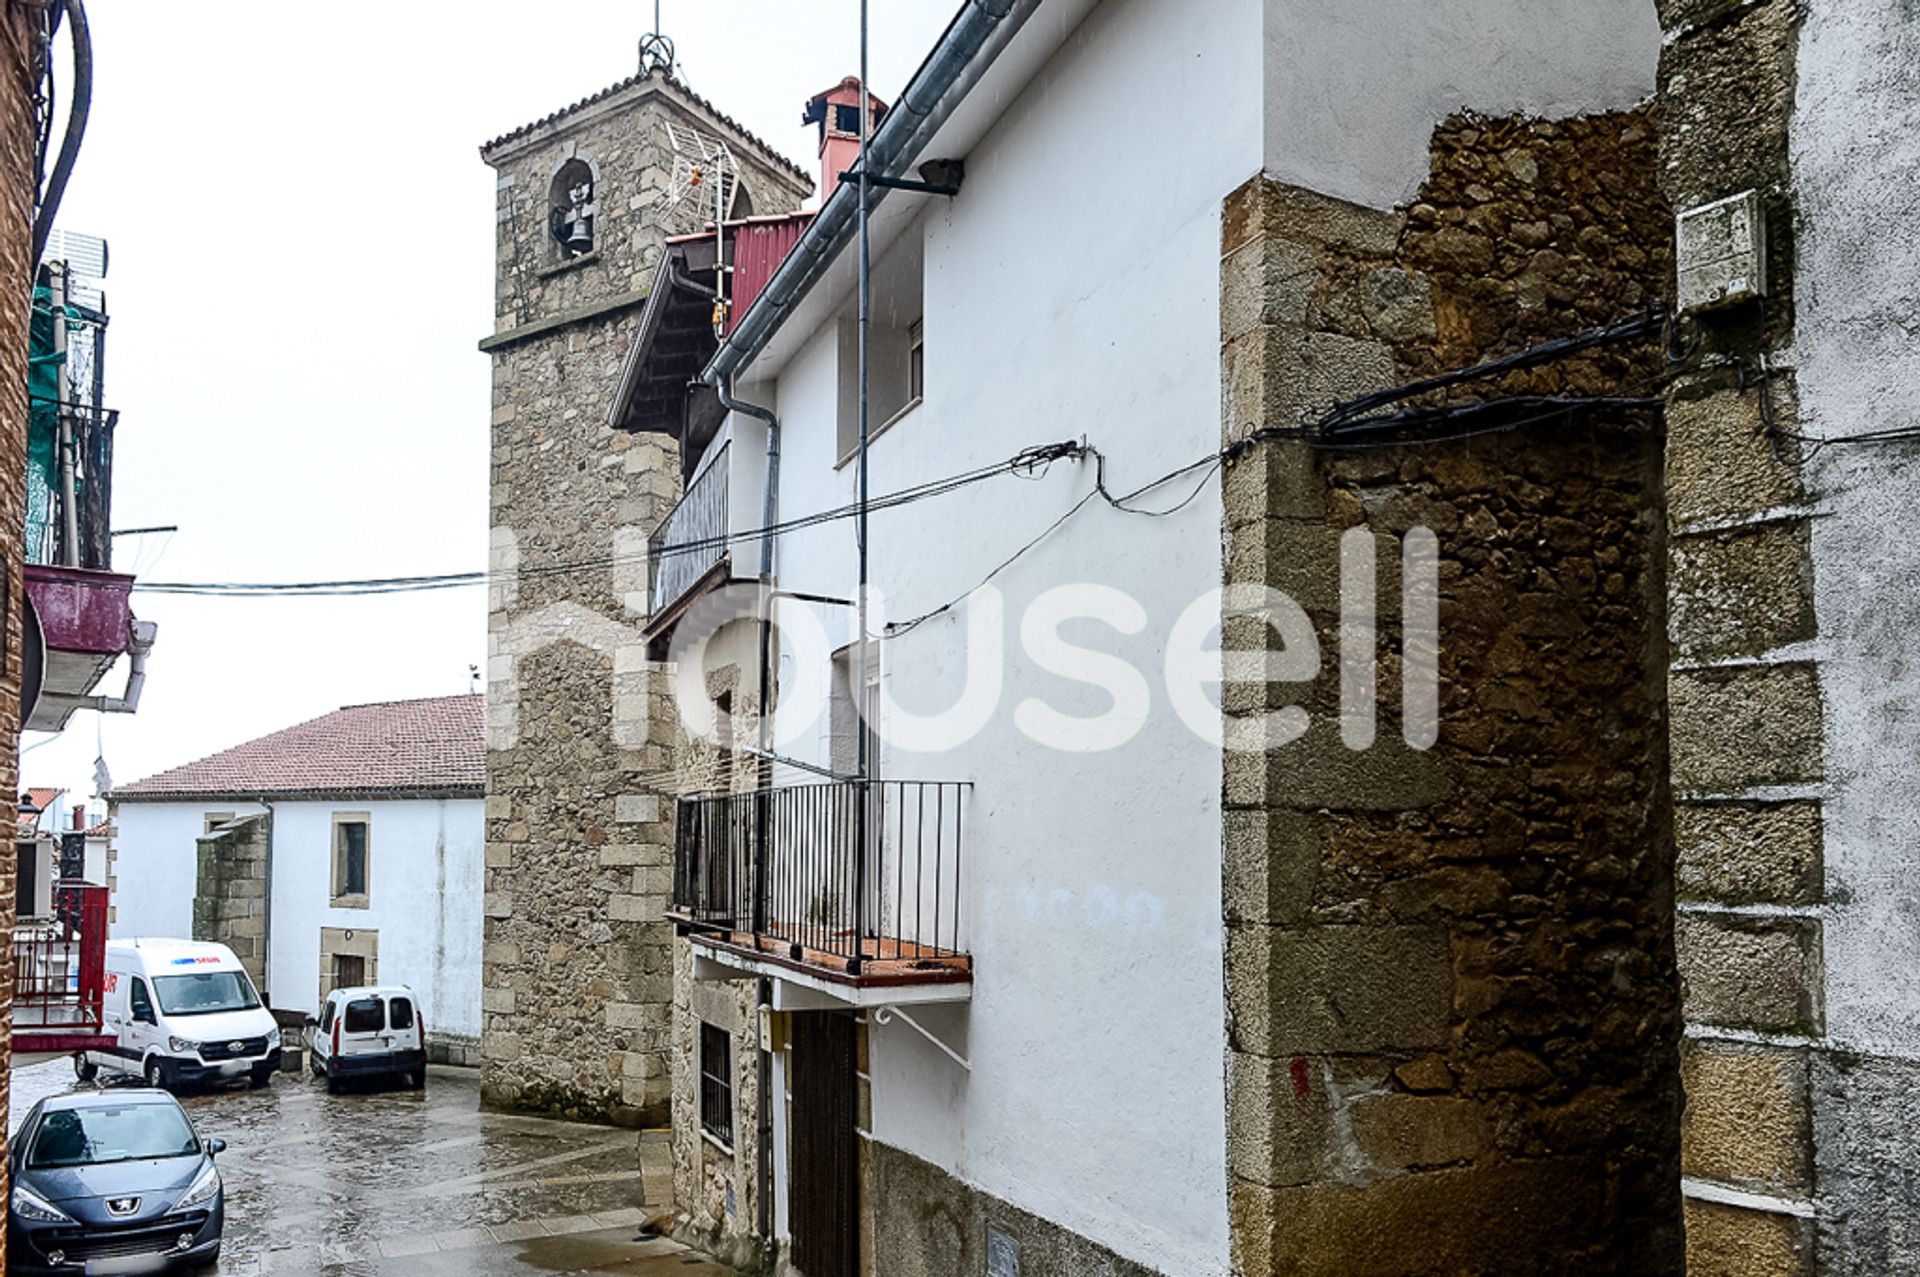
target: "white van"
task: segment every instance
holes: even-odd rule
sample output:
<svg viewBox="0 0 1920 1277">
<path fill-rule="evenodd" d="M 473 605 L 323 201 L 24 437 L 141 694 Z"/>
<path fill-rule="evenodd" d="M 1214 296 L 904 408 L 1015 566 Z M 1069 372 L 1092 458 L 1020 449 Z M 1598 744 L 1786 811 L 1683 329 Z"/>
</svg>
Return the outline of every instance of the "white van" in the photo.
<svg viewBox="0 0 1920 1277">
<path fill-rule="evenodd" d="M 82 1079 L 93 1079 L 101 1068 L 141 1075 L 151 1087 L 168 1088 L 178 1084 L 215 1083 L 246 1076 L 253 1087 L 268 1086 L 281 1060 L 281 1035 L 272 1014 L 266 1009 L 239 959 L 223 944 L 170 939 L 109 940 L 105 953 L 103 1012 L 106 1030 L 116 1036 L 115 1046 L 76 1053 L 75 1066 Z"/>
<path fill-rule="evenodd" d="M 424 1015 L 412 990 L 406 986 L 352 987 L 331 991 L 310 1031 L 312 1073 L 325 1079 L 329 1093 L 338 1093 L 345 1079 L 373 1075 L 400 1075 L 412 1090 L 425 1088 Z"/>
</svg>

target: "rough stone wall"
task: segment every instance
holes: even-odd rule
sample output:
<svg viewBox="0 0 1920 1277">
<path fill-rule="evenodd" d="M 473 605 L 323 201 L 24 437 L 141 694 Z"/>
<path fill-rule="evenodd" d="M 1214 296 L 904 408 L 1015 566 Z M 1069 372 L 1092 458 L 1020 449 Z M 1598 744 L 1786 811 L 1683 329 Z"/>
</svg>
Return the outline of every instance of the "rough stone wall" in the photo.
<svg viewBox="0 0 1920 1277">
<path fill-rule="evenodd" d="M 490 1105 L 637 1124 L 666 1123 L 672 987 L 671 925 L 664 921 L 671 867 L 670 724 L 659 668 L 645 661 L 646 538 L 680 496 L 680 460 L 671 442 L 612 431 L 605 418 L 666 231 L 656 199 L 672 172 L 664 122 L 672 118 L 724 136 L 749 166 L 748 181 L 761 212 L 795 207 L 807 185 L 675 87 L 656 77 L 487 150 L 497 172 L 496 334 L 481 344 L 493 355 L 492 470 L 493 586 L 489 623 L 489 733 L 483 1014 L 483 1094 Z M 596 172 L 595 252 L 560 261 L 547 229 L 548 189 L 561 164 L 577 157 Z"/>
<path fill-rule="evenodd" d="M 1920 253 L 1910 205 L 1889 183 L 1913 168 L 1916 46 L 1912 11 L 1896 6 L 1805 6 L 1786 0 L 1667 0 L 1660 97 L 1663 187 L 1677 209 L 1756 189 L 1769 216 L 1767 300 L 1703 315 L 1686 329 L 1693 356 L 1670 390 L 1669 488 L 1674 782 L 1681 872 L 1680 955 L 1687 1023 L 1685 1158 L 1689 1273 L 1694 1277 L 1920 1273 L 1920 1121 L 1920 979 L 1912 918 L 1920 903 L 1911 848 L 1920 817 L 1910 789 L 1912 576 L 1912 444 L 1812 446 L 1809 442 L 1910 426 L 1915 411 L 1912 294 Z"/>
<path fill-rule="evenodd" d="M 678 937 L 673 947 L 672 1121 L 677 1202 L 684 1217 L 683 1238 L 739 1267 L 758 1267 L 763 1249 L 755 1231 L 758 1217 L 758 1061 L 761 1048 L 756 981 L 696 981 L 690 941 Z M 727 653 L 757 652 L 757 626 L 737 621 L 710 642 L 703 686 L 710 704 L 727 697 L 732 711 L 722 739 L 751 743 L 757 738 L 759 705 L 757 668 L 724 659 Z M 754 791 L 762 770 L 751 760 L 679 731 L 673 744 L 678 788 L 685 795 Z M 699 1029 L 702 1022 L 727 1032 L 732 1042 L 734 1136 L 729 1148 L 704 1135 L 700 1115 Z"/>
<path fill-rule="evenodd" d="M 1274 752 L 1228 754 L 1225 780 L 1231 1214 L 1236 1272 L 1385 1277 L 1527 1273 L 1652 1275 L 1679 1271 L 1677 990 L 1673 972 L 1671 835 L 1665 752 L 1663 534 L 1657 413 L 1543 421 L 1509 433 L 1337 454 L 1282 441 L 1256 445 L 1226 467 L 1227 580 L 1271 584 L 1304 607 L 1324 647 L 1320 676 L 1305 685 L 1229 685 L 1223 694 L 1230 719 L 1300 703 L 1311 715 L 1306 735 Z M 1670 269 L 1668 216 L 1656 189 L 1651 124 L 1635 113 L 1556 122 L 1453 118 L 1434 135 L 1432 174 L 1411 208 L 1388 215 L 1260 179 L 1229 198 L 1224 221 L 1222 336 L 1226 439 L 1312 420 L 1335 402 L 1627 315 L 1653 299 Z M 1422 753 L 1401 743 L 1400 537 L 1428 527 L 1440 542 L 1439 743 Z M 1379 570 L 1378 738 L 1362 752 L 1342 744 L 1338 677 L 1340 536 L 1353 527 L 1372 532 Z M 1479 393 L 1647 395 L 1662 366 L 1658 349 L 1604 350 L 1474 389 Z M 1265 624 L 1229 618 L 1228 650 L 1267 650 Z"/>
<path fill-rule="evenodd" d="M 1727 313 L 1693 330 L 1702 348 L 1669 390 L 1668 493 L 1672 748 L 1679 892 L 1677 938 L 1687 1023 L 1683 1141 L 1688 1265 L 1692 1277 L 1764 1277 L 1813 1271 L 1812 1089 L 1807 1045 L 1820 1029 L 1818 905 L 1824 896 L 1821 714 L 1818 668 L 1805 651 L 1816 630 L 1805 492 L 1797 446 L 1767 437 L 1766 416 L 1798 421 L 1794 382 L 1785 368 L 1765 387 L 1735 365 L 1763 349 L 1769 329 L 1784 342 L 1792 326 L 1792 239 L 1787 130 L 1793 99 L 1794 5 L 1774 2 L 1735 6 L 1700 0 L 1661 6 L 1670 41 L 1661 59 L 1662 188 L 1679 210 L 1751 188 L 1763 192 L 1772 229 L 1772 301 Z"/>
<path fill-rule="evenodd" d="M 192 925 L 193 939 L 221 943 L 233 950 L 265 999 L 270 1000 L 266 983 L 267 863 L 271 816 L 253 815 L 228 824 L 197 839 L 197 872 Z"/>
<path fill-rule="evenodd" d="M 8 6 L 0 14 L 0 203 L 0 361 L 0 562 L 6 566 L 0 589 L 4 610 L 0 633 L 7 659 L 0 661 L 0 780 L 9 794 L 19 793 L 20 662 L 26 471 L 28 314 L 33 268 L 30 233 L 35 132 L 32 107 L 35 47 L 29 33 L 40 15 L 26 6 Z M 10 945 L 0 960 L 0 1061 L 11 1060 L 12 957 Z M 11 935 L 15 894 L 15 858 L 0 855 L 0 927 Z M 6 1130 L 10 1089 L 7 1069 L 0 1069 L 0 1130 Z M 0 1190 L 5 1188 L 7 1142 L 0 1138 Z M 5 1265 L 5 1241 L 0 1239 L 0 1268 Z"/>
<path fill-rule="evenodd" d="M 691 945 L 683 939 L 673 944 L 675 996 L 671 1071 L 675 1198 L 685 1220 L 682 1237 L 729 1263 L 744 1268 L 754 1265 L 760 1252 L 755 1233 L 758 1207 L 758 1017 L 754 981 L 694 981 Z M 700 1113 L 699 1024 L 706 1023 L 727 1032 L 732 1041 L 733 1140 L 726 1146 L 704 1133 Z"/>
</svg>

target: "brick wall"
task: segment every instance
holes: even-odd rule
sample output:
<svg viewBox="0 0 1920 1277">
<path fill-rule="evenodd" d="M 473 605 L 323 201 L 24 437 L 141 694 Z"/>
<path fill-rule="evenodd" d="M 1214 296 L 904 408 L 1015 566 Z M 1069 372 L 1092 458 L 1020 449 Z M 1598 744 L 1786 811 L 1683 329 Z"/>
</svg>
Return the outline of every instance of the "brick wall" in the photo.
<svg viewBox="0 0 1920 1277">
<path fill-rule="evenodd" d="M 35 134 L 32 107 L 34 10 L 11 4 L 0 11 L 0 213 L 0 278 L 6 285 L 0 292 L 0 563 L 4 563 L 4 663 L 0 663 L 0 779 L 6 793 L 17 794 L 22 591 L 25 463 L 27 424 L 26 376 L 28 313 L 33 268 L 30 231 Z M 12 949 L 8 946 L 0 1007 L 0 1061 L 11 1061 Z M 0 931 L 12 933 L 15 867 L 12 856 L 0 856 Z M 5 1118 L 10 1097 L 7 1070 L 0 1070 L 0 1120 Z M 5 1263 L 5 1242 L 0 1239 L 0 1266 Z M 7 1162 L 0 1158 L 0 1177 Z"/>
<path fill-rule="evenodd" d="M 1681 1261 L 1677 1173 L 1678 1017 L 1672 953 L 1670 809 L 1666 778 L 1660 453 L 1657 412 L 1544 422 L 1512 433 L 1343 454 L 1266 442 L 1230 463 L 1225 474 L 1228 580 L 1270 584 L 1303 606 L 1323 643 L 1322 675 L 1306 686 L 1228 686 L 1226 711 L 1239 718 L 1298 702 L 1311 713 L 1305 736 L 1275 751 L 1228 754 L 1225 782 L 1230 1164 L 1235 1271 L 1394 1277 L 1417 1274 L 1677 1272 Z M 1435 133 L 1431 177 L 1409 209 L 1381 214 L 1261 179 L 1228 199 L 1222 280 L 1226 437 L 1310 420 L 1335 402 L 1630 314 L 1656 295 L 1670 267 L 1649 119 L 1638 113 L 1556 122 L 1454 118 Z M 1437 745 L 1419 752 L 1400 740 L 1400 537 L 1421 526 L 1439 537 L 1441 727 Z M 1344 744 L 1336 662 L 1342 533 L 1371 532 L 1380 600 L 1377 739 L 1364 751 Z M 1477 389 L 1548 394 L 1646 394 L 1662 363 L 1656 348 L 1595 353 Z M 1265 624 L 1230 618 L 1228 650 L 1266 650 Z"/>
</svg>

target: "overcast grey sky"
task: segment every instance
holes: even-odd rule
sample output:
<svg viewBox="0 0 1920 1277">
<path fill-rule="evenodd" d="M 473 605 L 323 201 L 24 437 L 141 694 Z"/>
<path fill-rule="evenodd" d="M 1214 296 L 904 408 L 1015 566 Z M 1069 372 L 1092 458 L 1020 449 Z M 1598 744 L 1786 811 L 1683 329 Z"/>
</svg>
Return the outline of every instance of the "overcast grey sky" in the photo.
<svg viewBox="0 0 1920 1277">
<path fill-rule="evenodd" d="M 380 6 L 249 4 L 187 10 L 143 0 L 89 0 L 98 67 L 91 126 L 59 224 L 110 239 L 108 403 L 121 411 L 114 485 L 116 527 L 179 524 L 178 535 L 119 539 L 116 566 L 155 581 L 273 581 L 473 571 L 485 566 L 489 363 L 474 345 L 490 328 L 493 186 L 477 145 L 631 75 L 637 39 L 652 27 L 652 1 L 407 0 Z M 97 733 L 119 784 L 354 702 L 464 692 L 469 664 L 485 663 L 483 589 L 381 598 L 277 600 L 136 596 L 136 613 L 161 627 L 142 707 L 136 717 L 80 713 L 61 737 L 28 736 L 20 782 L 89 792 Z M 665 0 L 662 17 L 692 87 L 813 172 L 811 136 L 798 123 L 804 99 L 857 69 L 857 0 Z M 873 0 L 873 85 L 891 99 L 958 7 L 958 0 Z"/>
</svg>

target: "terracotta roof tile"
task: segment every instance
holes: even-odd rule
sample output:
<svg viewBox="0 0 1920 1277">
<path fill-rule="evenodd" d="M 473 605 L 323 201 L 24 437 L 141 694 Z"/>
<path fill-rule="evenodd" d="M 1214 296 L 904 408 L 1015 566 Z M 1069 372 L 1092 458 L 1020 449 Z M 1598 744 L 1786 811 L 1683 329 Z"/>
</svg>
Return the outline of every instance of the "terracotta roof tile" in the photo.
<svg viewBox="0 0 1920 1277">
<path fill-rule="evenodd" d="M 811 185 L 814 176 L 789 159 L 710 101 L 692 90 L 681 79 L 664 73 L 660 78 L 716 119 L 739 134 L 764 152 L 764 157 Z M 635 86 L 652 77 L 654 72 L 647 72 L 630 77 L 548 115 L 499 136 L 481 146 L 482 156 L 499 147 Z"/>
<path fill-rule="evenodd" d="M 116 801 L 261 796 L 483 793 L 485 781 L 484 698 L 478 694 L 351 706 L 113 790 Z"/>
<path fill-rule="evenodd" d="M 30 787 L 23 791 L 23 796 L 28 797 L 34 807 L 43 811 L 47 808 L 58 798 L 66 792 L 63 788 Z"/>
</svg>

